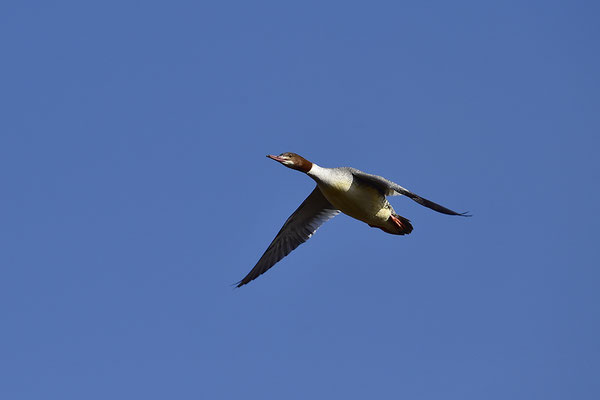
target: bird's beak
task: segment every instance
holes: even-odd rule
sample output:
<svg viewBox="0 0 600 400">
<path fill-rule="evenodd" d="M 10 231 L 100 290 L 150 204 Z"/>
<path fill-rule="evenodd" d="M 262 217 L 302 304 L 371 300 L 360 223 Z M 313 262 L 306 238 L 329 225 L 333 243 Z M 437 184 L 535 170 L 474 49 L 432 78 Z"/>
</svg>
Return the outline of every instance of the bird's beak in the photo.
<svg viewBox="0 0 600 400">
<path fill-rule="evenodd" d="M 279 162 L 281 163 L 285 161 L 286 160 L 282 157 L 273 155 L 268 155 L 265 157 L 267 157 L 274 160 Z"/>
</svg>

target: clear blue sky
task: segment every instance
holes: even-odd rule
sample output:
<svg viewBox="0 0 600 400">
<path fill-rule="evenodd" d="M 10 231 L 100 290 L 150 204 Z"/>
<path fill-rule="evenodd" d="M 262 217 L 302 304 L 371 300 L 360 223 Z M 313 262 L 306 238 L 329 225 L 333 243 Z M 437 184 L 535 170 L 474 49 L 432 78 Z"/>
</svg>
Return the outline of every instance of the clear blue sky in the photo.
<svg viewBox="0 0 600 400">
<path fill-rule="evenodd" d="M 0 221 L 0 397 L 4 399 L 367 399 L 600 399 L 599 149 L 600 145 L 600 7 L 592 1 L 273 2 L 39 2 L 3 2 L 0 8 L 0 180 L 2 187 Z M 441 215 L 400 196 L 390 199 L 397 212 L 413 221 L 414 233 L 405 237 L 391 236 L 341 214 L 322 227 L 317 234 L 266 274 L 240 290 L 231 287 L 251 269 L 288 216 L 314 187 L 312 180 L 265 158 L 266 153 L 296 152 L 323 166 L 350 166 L 381 175 L 450 208 L 475 214 L 469 219 Z"/>
</svg>

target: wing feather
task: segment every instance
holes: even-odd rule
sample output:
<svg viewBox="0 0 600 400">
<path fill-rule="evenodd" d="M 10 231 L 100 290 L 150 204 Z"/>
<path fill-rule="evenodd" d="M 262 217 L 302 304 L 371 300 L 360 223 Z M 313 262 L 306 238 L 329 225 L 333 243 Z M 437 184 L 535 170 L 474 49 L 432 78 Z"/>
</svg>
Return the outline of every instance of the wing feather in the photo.
<svg viewBox="0 0 600 400">
<path fill-rule="evenodd" d="M 248 283 L 264 273 L 301 244 L 308 240 L 322 224 L 332 218 L 340 212 L 327 200 L 317 186 L 313 191 L 285 222 L 283 226 L 260 259 L 251 271 L 242 280 L 237 283 L 238 288 Z"/>
<path fill-rule="evenodd" d="M 468 212 L 458 213 L 409 191 L 405 188 L 395 183 L 380 176 L 369 174 L 353 168 L 350 169 L 354 177 L 359 180 L 370 184 L 378 188 L 385 196 L 404 195 L 410 198 L 416 202 L 426 207 L 438 212 L 449 215 L 469 216 Z"/>
</svg>

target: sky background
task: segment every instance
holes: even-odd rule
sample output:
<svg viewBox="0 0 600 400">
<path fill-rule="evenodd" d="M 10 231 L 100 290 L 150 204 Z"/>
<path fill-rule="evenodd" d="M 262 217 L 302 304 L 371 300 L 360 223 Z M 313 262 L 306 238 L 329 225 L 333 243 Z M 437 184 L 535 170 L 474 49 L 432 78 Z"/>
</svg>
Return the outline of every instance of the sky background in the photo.
<svg viewBox="0 0 600 400">
<path fill-rule="evenodd" d="M 504 399 L 600 399 L 599 189 L 600 105 L 600 5 L 591 1 L 266 2 L 10 1 L 0 4 L 0 397 L 4 399 L 305 399 L 309 398 Z M 282 225 L 315 185 L 311 180 L 264 157 L 293 150 L 322 166 L 351 166 L 383 176 L 453 210 L 472 212 L 473 218 L 443 216 L 400 196 L 389 199 L 398 213 L 410 219 L 415 228 L 411 236 L 392 236 L 341 214 L 323 226 L 314 237 L 257 280 L 238 290 L 231 286 L 249 272 Z"/>
</svg>

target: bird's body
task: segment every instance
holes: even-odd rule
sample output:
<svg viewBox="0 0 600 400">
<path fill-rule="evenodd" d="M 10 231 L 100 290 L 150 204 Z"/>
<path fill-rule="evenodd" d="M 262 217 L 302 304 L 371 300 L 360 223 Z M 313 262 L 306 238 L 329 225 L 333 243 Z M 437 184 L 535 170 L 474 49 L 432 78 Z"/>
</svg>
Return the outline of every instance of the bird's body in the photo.
<svg viewBox="0 0 600 400">
<path fill-rule="evenodd" d="M 387 227 L 389 218 L 394 213 L 393 209 L 382 192 L 372 185 L 354 178 L 351 168 L 323 168 L 313 163 L 313 168 L 306 174 L 316 181 L 319 189 L 330 203 L 337 209 L 347 215 L 364 222 L 372 226 L 381 227 Z"/>
<path fill-rule="evenodd" d="M 288 219 L 256 265 L 245 278 L 238 283 L 239 287 L 249 282 L 265 272 L 299 245 L 309 239 L 321 224 L 341 212 L 391 234 L 402 235 L 409 234 L 413 229 L 409 220 L 396 214 L 385 196 L 404 195 L 425 206 L 441 213 L 452 215 L 466 215 L 455 212 L 421 197 L 396 184 L 380 176 L 368 174 L 350 167 L 327 168 L 321 167 L 293 153 L 284 153 L 279 156 L 267 156 L 288 167 L 303 172 L 316 181 L 317 187 Z"/>
</svg>

